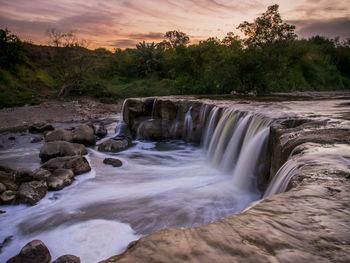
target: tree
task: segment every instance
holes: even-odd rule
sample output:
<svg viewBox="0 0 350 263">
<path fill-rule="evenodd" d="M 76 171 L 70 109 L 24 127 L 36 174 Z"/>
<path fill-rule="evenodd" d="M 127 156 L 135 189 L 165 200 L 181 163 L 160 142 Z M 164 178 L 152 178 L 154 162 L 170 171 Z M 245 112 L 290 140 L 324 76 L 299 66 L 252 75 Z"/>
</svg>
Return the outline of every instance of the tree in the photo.
<svg viewBox="0 0 350 263">
<path fill-rule="evenodd" d="M 225 36 L 221 42 L 225 45 L 230 47 L 234 49 L 241 49 L 242 47 L 242 41 L 238 35 L 236 35 L 232 32 L 228 32 L 226 36 Z"/>
<path fill-rule="evenodd" d="M 159 60 L 161 56 L 161 50 L 156 48 L 156 46 L 154 42 L 150 43 L 147 43 L 144 41 L 136 45 L 136 50 L 137 66 L 138 71 L 141 76 L 146 76 L 148 75 L 157 69 L 159 65 Z"/>
<path fill-rule="evenodd" d="M 294 40 L 297 36 L 294 32 L 296 26 L 283 23 L 280 15 L 278 11 L 279 6 L 276 4 L 268 7 L 266 12 L 259 17 L 255 19 L 253 23 L 245 21 L 238 26 L 237 29 L 240 29 L 245 35 L 247 37 L 243 42 L 248 46 L 258 46 L 262 47 L 263 46 L 268 45 L 275 41 L 288 40 Z"/>
<path fill-rule="evenodd" d="M 188 35 L 180 31 L 174 30 L 173 31 L 169 31 L 165 33 L 165 39 L 166 37 L 169 41 L 172 47 L 175 47 L 179 45 L 185 45 L 189 43 L 189 37 Z"/>
<path fill-rule="evenodd" d="M 11 33 L 8 29 L 0 29 L 0 67 L 2 66 L 13 69 L 16 64 L 20 63 L 25 62 L 25 57 L 23 53 L 23 49 L 24 49 L 22 41 L 15 35 Z"/>
</svg>

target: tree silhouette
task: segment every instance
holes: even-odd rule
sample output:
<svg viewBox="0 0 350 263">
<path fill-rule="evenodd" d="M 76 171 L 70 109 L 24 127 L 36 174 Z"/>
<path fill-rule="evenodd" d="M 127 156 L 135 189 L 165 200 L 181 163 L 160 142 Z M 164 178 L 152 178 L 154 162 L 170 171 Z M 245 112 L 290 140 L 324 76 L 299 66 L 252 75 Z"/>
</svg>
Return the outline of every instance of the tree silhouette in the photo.
<svg viewBox="0 0 350 263">
<path fill-rule="evenodd" d="M 295 26 L 283 22 L 280 15 L 278 11 L 279 5 L 276 4 L 268 7 L 266 12 L 261 15 L 261 16 L 256 18 L 253 23 L 245 21 L 238 26 L 237 29 L 240 29 L 245 35 L 247 37 L 243 42 L 248 46 L 261 46 L 268 45 L 275 41 L 288 40 L 294 40 L 297 36 L 294 32 Z"/>
</svg>

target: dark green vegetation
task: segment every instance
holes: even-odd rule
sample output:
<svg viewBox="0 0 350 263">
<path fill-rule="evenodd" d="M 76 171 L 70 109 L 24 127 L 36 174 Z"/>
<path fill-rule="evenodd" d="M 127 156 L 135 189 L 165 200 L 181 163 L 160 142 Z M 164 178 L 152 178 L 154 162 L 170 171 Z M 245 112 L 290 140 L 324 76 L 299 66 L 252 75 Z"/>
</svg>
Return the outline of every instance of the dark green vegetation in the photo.
<svg viewBox="0 0 350 263">
<path fill-rule="evenodd" d="M 280 91 L 333 90 L 350 89 L 350 41 L 342 42 L 337 39 L 330 39 L 320 36 L 299 40 L 294 33 L 295 27 L 283 22 L 278 12 L 278 5 L 269 6 L 267 11 L 251 23 L 245 21 L 237 27 L 246 35 L 243 40 L 230 31 L 224 39 L 210 38 L 197 44 L 189 44 L 189 36 L 179 31 L 170 31 L 165 34 L 165 40 L 159 43 L 139 43 L 135 48 L 123 50 L 117 48 L 113 53 L 103 48 L 92 50 L 86 49 L 86 42 L 78 40 L 74 32 L 63 33 L 54 29 L 48 31 L 51 46 L 38 46 L 21 41 L 7 30 L 0 30 L 0 107 L 37 103 L 40 98 L 75 96 L 81 95 L 98 97 L 107 102 L 118 98 L 178 94 L 226 94 L 234 91 L 243 92 L 267 93 Z"/>
</svg>

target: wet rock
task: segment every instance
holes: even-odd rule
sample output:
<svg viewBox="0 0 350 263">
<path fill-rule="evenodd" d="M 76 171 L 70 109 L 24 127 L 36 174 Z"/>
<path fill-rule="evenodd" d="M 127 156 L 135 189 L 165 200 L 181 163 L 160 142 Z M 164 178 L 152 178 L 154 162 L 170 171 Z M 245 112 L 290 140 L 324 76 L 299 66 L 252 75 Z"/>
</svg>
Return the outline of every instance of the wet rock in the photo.
<svg viewBox="0 0 350 263">
<path fill-rule="evenodd" d="M 14 171 L 15 170 L 9 167 L 0 165 L 0 171 L 8 173 L 10 173 Z"/>
<path fill-rule="evenodd" d="M 0 194 L 6 191 L 6 186 L 2 183 L 0 181 Z"/>
<path fill-rule="evenodd" d="M 118 159 L 114 158 L 105 158 L 103 161 L 104 164 L 111 165 L 114 167 L 118 167 L 122 166 L 122 162 Z"/>
<path fill-rule="evenodd" d="M 94 129 L 90 126 L 86 124 L 84 124 L 77 127 L 72 131 L 73 135 L 73 142 L 83 144 L 86 146 L 92 146 L 96 144 Z"/>
<path fill-rule="evenodd" d="M 41 123 L 42 124 L 35 124 L 28 127 L 28 131 L 31 133 L 42 133 L 46 131 L 50 131 L 54 130 L 54 127 L 53 126 L 49 124 L 45 124 Z"/>
<path fill-rule="evenodd" d="M 98 151 L 107 152 L 119 152 L 125 150 L 131 146 L 131 142 L 129 140 L 122 137 L 115 137 L 115 138 L 107 140 L 101 143 L 98 147 Z"/>
<path fill-rule="evenodd" d="M 7 140 L 13 140 L 11 141 L 16 140 L 16 137 L 12 136 L 11 136 L 7 138 L 9 139 Z"/>
<path fill-rule="evenodd" d="M 50 253 L 48 249 L 42 241 L 38 240 L 33 240 L 24 246 L 21 250 L 19 254 L 13 257 L 6 262 L 9 263 L 50 263 L 51 259 L 51 257 Z"/>
<path fill-rule="evenodd" d="M 61 141 L 72 142 L 73 142 L 73 135 L 72 131 L 61 129 L 57 129 L 59 130 L 55 130 L 46 134 L 45 138 L 45 142 Z"/>
<path fill-rule="evenodd" d="M 39 201 L 46 195 L 48 189 L 47 188 L 46 182 L 40 181 L 32 181 L 30 182 L 24 183 L 20 185 L 17 195 L 17 197 L 20 203 L 22 203 L 32 205 L 36 204 Z"/>
<path fill-rule="evenodd" d="M 64 255 L 58 258 L 54 261 L 51 263 L 79 263 L 81 262 L 79 257 L 72 255 Z"/>
<path fill-rule="evenodd" d="M 61 168 L 70 169 L 73 171 L 74 175 L 77 175 L 88 172 L 92 169 L 91 168 L 88 162 L 85 157 L 79 156 L 73 156 L 71 157 L 58 157 L 51 159 L 45 163 L 43 164 L 41 168 L 49 170 L 50 172 L 54 172 L 56 169 Z"/>
<path fill-rule="evenodd" d="M 34 180 L 41 181 L 47 181 L 47 179 L 51 176 L 51 172 L 45 169 L 41 168 L 38 169 L 33 172 L 33 176 Z"/>
<path fill-rule="evenodd" d="M 37 143 L 42 141 L 43 139 L 43 137 L 35 137 L 29 142 L 32 143 Z"/>
<path fill-rule="evenodd" d="M 103 137 L 107 136 L 108 131 L 107 130 L 103 125 L 99 125 L 96 129 L 96 130 L 95 134 L 98 139 L 105 138 Z"/>
<path fill-rule="evenodd" d="M 0 210 L 0 214 L 6 213 L 6 211 L 2 210 Z M 1 249 L 0 251 L 1 253 Z"/>
<path fill-rule="evenodd" d="M 139 139 L 159 140 L 168 136 L 168 132 L 164 129 L 162 124 L 163 124 L 161 120 L 146 120 L 139 125 L 138 132 L 137 136 L 141 138 Z"/>
<path fill-rule="evenodd" d="M 15 204 L 16 200 L 16 192 L 11 190 L 6 190 L 8 191 L 4 191 L 0 196 L 0 204 L 2 205 L 6 205 Z"/>
<path fill-rule="evenodd" d="M 32 180 L 33 180 L 33 173 L 32 171 L 25 168 L 16 168 L 14 171 L 14 179 L 15 183 L 20 184 L 24 182 L 28 182 Z"/>
<path fill-rule="evenodd" d="M 2 183 L 6 186 L 7 190 L 17 191 L 19 187 L 20 186 L 12 181 L 2 181 Z"/>
<path fill-rule="evenodd" d="M 74 178 L 74 174 L 72 170 L 68 169 L 60 168 L 58 169 L 57 169 L 53 172 L 52 176 L 49 177 L 47 181 L 48 189 L 51 190 L 60 190 L 69 185 L 71 185 Z"/>
<path fill-rule="evenodd" d="M 57 157 L 71 156 L 78 155 L 85 155 L 88 153 L 84 145 L 76 143 L 71 143 L 63 141 L 56 141 L 54 142 L 48 142 L 41 148 L 39 156 L 44 162 L 50 159 Z"/>
</svg>

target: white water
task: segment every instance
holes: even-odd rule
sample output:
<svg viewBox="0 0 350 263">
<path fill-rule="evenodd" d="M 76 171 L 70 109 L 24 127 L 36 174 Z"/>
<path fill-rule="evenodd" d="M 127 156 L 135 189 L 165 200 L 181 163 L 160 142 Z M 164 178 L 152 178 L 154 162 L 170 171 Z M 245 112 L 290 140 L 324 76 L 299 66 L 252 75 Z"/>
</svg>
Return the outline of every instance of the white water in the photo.
<svg viewBox="0 0 350 263">
<path fill-rule="evenodd" d="M 84 263 L 94 262 L 122 252 L 130 241 L 168 227 L 189 227 L 209 223 L 230 214 L 239 213 L 250 203 L 260 198 L 261 194 L 257 187 L 257 176 L 265 171 L 262 163 L 265 156 L 270 120 L 259 116 L 227 109 L 223 110 L 216 107 L 203 107 L 200 117 L 201 125 L 205 125 L 201 144 L 203 148 L 177 140 L 157 142 L 134 141 L 135 146 L 119 154 L 105 154 L 89 148 L 88 159 L 93 171 L 84 175 L 77 176 L 74 184 L 58 192 L 51 192 L 35 206 L 29 207 L 23 205 L 2 207 L 7 212 L 0 216 L 0 242 L 9 236 L 13 236 L 11 243 L 5 246 L 0 256 L 1 262 L 16 254 L 28 242 L 34 239 L 41 239 L 47 244 L 54 259 L 59 256 L 69 253 L 79 256 Z M 26 158 L 23 167 L 33 163 L 38 165 L 37 158 L 39 145 L 25 143 L 23 154 Z M 192 116 L 192 106 L 186 113 L 183 125 L 183 138 L 190 140 L 192 136 L 193 123 Z M 119 169 L 102 164 L 105 157 L 116 157 L 124 163 Z M 110 124 L 108 138 L 115 136 L 112 131 L 116 124 Z M 12 148 L 13 154 L 21 156 L 17 148 Z M 11 166 L 11 158 L 4 158 L 5 163 Z"/>
<path fill-rule="evenodd" d="M 289 159 L 277 172 L 270 183 L 264 194 L 264 198 L 273 195 L 284 192 L 287 188 L 289 182 L 292 177 L 298 172 L 298 168 L 297 164 L 293 159 Z"/>
<path fill-rule="evenodd" d="M 191 105 L 185 115 L 184 123 L 183 134 L 183 139 L 186 141 L 190 141 L 192 138 L 192 132 L 193 128 L 192 115 L 191 110 L 192 112 L 192 107 Z"/>
</svg>

